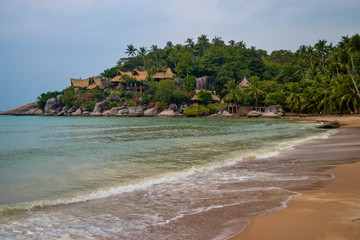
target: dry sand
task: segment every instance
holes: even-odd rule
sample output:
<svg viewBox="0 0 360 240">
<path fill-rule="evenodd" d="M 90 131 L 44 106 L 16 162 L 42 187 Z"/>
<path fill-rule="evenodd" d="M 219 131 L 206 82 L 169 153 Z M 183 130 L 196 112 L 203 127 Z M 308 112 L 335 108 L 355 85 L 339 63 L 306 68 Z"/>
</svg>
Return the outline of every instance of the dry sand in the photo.
<svg viewBox="0 0 360 240">
<path fill-rule="evenodd" d="M 251 219 L 251 224 L 242 232 L 232 239 L 261 240 L 288 240 L 327 239 L 325 240 L 346 239 L 360 239 L 360 163 L 352 163 L 354 164 L 341 165 L 329 171 L 335 175 L 334 180 L 324 188 L 319 190 L 301 190 L 302 196 L 295 198 L 289 203 L 288 207 L 280 211 L 256 218 Z M 360 116 L 319 116 L 317 117 L 311 117 L 301 118 L 302 120 L 317 121 L 331 121 L 338 120 L 342 126 L 348 128 L 360 135 Z M 358 159 L 360 162 L 360 154 Z"/>
</svg>

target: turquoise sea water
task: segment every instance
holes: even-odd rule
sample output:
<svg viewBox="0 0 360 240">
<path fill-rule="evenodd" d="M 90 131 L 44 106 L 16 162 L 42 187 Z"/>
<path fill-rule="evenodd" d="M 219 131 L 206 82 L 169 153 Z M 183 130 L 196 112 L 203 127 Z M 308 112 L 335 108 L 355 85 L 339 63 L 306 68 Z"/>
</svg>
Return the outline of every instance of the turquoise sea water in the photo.
<svg viewBox="0 0 360 240">
<path fill-rule="evenodd" d="M 289 149 L 293 145 L 310 138 L 325 136 L 327 132 L 314 128 L 314 124 L 285 120 L 238 119 L 182 118 L 129 118 L 107 117 L 28 117 L 0 116 L 0 238 L 19 239 L 77 238 L 166 239 L 172 234 L 172 239 L 181 239 L 183 235 L 196 239 L 196 229 L 181 227 L 181 222 L 186 226 L 197 217 L 221 208 L 248 204 L 246 211 L 242 208 L 245 226 L 246 217 L 283 206 L 284 202 L 296 194 L 268 184 L 276 181 L 283 182 L 303 181 L 307 176 L 278 175 L 266 170 L 272 166 L 271 157 Z M 259 170 L 257 159 L 268 159 L 263 167 Z M 219 235 L 222 231 L 220 226 L 209 238 Z M 264 201 L 264 205 L 252 204 Z"/>
</svg>

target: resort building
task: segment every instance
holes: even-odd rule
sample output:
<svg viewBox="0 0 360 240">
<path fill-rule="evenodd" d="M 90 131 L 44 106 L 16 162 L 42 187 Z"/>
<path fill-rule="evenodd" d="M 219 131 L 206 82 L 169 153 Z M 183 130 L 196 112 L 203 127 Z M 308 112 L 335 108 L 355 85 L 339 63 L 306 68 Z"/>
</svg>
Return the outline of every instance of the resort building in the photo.
<svg viewBox="0 0 360 240">
<path fill-rule="evenodd" d="M 121 84 L 128 90 L 136 92 L 141 92 L 143 91 L 142 87 L 142 83 L 149 75 L 148 71 L 140 71 L 136 69 L 132 71 L 124 72 L 117 69 L 117 75 L 110 80 L 110 84 L 113 88 Z M 75 86 L 85 88 L 91 89 L 97 87 L 104 88 L 104 84 L 102 78 L 91 77 L 93 78 L 81 79 L 76 79 L 70 78 L 71 86 Z M 158 72 L 151 76 L 154 80 L 159 81 L 163 79 L 173 79 L 175 75 L 169 67 L 165 72 Z M 130 77 L 127 79 L 125 78 Z"/>
<path fill-rule="evenodd" d="M 101 78 L 93 77 L 89 77 L 91 78 L 83 79 L 78 79 L 70 78 L 71 84 L 71 86 L 75 86 L 90 89 L 92 89 L 98 86 L 101 88 L 104 88 L 102 79 Z"/>
</svg>

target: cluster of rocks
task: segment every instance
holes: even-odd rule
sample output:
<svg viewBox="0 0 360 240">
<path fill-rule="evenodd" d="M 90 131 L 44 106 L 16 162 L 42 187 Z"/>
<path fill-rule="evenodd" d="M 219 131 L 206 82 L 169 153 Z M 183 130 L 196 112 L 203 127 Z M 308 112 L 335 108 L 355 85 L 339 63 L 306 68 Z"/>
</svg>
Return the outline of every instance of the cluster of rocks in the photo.
<svg viewBox="0 0 360 240">
<path fill-rule="evenodd" d="M 54 116 L 129 116 L 133 117 L 146 116 L 164 116 L 169 117 L 178 116 L 182 116 L 183 113 L 187 105 L 182 105 L 179 107 L 175 104 L 170 104 L 168 109 L 162 109 L 157 107 L 153 107 L 149 108 L 146 105 L 142 106 L 129 106 L 128 104 L 124 104 L 117 107 L 112 107 L 108 106 L 107 102 L 119 102 L 121 98 L 117 97 L 108 98 L 96 104 L 93 111 L 87 111 L 82 107 L 78 107 L 74 106 L 69 109 L 62 103 L 62 99 L 63 95 L 58 95 L 57 97 L 51 98 L 47 100 L 44 110 L 39 109 L 36 102 L 23 105 L 9 110 L 2 113 L 4 115 L 31 115 Z"/>
<path fill-rule="evenodd" d="M 62 99 L 63 95 L 59 95 L 55 97 L 48 99 L 44 108 L 44 110 L 39 109 L 36 102 L 23 105 L 9 110 L 2 113 L 4 115 L 28 115 L 51 116 L 128 116 L 132 117 L 149 116 L 162 116 L 169 117 L 182 116 L 184 111 L 189 106 L 185 105 L 178 106 L 175 104 L 170 104 L 167 109 L 162 109 L 158 107 L 149 107 L 145 105 L 141 106 L 130 106 L 127 104 L 123 104 L 117 107 L 112 107 L 108 106 L 108 102 L 120 102 L 120 97 L 110 97 L 96 104 L 93 111 L 87 111 L 82 107 L 78 107 L 74 106 L 69 109 L 62 103 Z M 248 117 L 279 118 L 283 115 L 283 110 L 281 106 L 277 105 L 268 107 L 264 112 L 256 111 L 252 111 L 247 114 Z M 209 115 L 213 117 L 232 117 L 234 115 L 225 110 L 221 110 L 219 113 Z"/>
<path fill-rule="evenodd" d="M 280 118 L 283 116 L 284 112 L 281 106 L 279 105 L 274 105 L 266 108 L 264 112 L 258 111 L 250 111 L 247 115 L 247 117 L 251 118 L 255 118 L 259 117 L 264 118 Z"/>
</svg>

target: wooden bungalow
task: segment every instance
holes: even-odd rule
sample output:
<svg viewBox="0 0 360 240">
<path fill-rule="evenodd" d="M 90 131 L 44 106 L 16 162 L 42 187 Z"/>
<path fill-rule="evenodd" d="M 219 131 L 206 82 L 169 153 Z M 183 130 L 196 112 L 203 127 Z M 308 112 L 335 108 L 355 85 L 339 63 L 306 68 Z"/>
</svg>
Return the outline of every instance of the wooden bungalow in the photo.
<svg viewBox="0 0 360 240">
<path fill-rule="evenodd" d="M 127 90 L 130 90 L 136 92 L 142 92 L 142 81 L 145 80 L 148 75 L 148 72 L 146 71 L 140 71 L 136 69 L 135 70 L 126 72 L 123 72 L 119 70 L 117 72 L 117 76 L 114 77 L 111 81 L 114 87 L 120 84 L 123 84 Z M 126 83 L 126 82 L 123 78 L 123 76 L 128 76 L 134 78 L 135 80 L 134 82 Z"/>
</svg>

